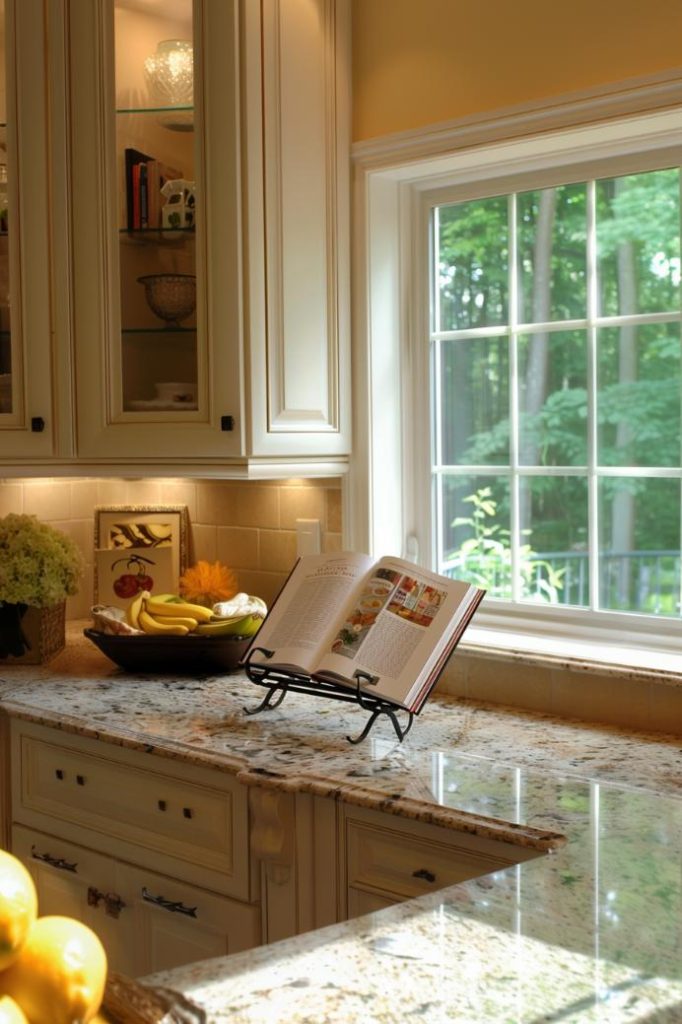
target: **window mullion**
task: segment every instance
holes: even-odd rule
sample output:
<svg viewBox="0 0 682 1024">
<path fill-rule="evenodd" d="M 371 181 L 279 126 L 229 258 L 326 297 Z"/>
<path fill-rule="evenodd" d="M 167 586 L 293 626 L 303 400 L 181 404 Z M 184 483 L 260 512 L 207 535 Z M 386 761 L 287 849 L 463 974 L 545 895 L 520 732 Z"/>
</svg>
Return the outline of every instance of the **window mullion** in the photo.
<svg viewBox="0 0 682 1024">
<path fill-rule="evenodd" d="M 512 600 L 516 603 L 520 598 L 520 575 L 519 568 L 520 528 L 519 430 L 518 343 L 518 287 L 519 281 L 517 251 L 517 210 L 516 193 L 509 197 L 509 248 L 508 263 L 509 285 L 509 312 L 510 420 L 510 520 L 511 574 Z"/>
<path fill-rule="evenodd" d="M 594 180 L 587 183 L 586 223 L 587 251 L 587 309 L 588 317 L 587 340 L 587 448 L 588 530 L 589 606 L 593 610 L 599 608 L 599 501 L 597 467 L 597 391 L 598 383 L 597 360 L 597 319 L 599 315 L 599 304 L 597 270 L 596 211 L 596 184 Z"/>
</svg>

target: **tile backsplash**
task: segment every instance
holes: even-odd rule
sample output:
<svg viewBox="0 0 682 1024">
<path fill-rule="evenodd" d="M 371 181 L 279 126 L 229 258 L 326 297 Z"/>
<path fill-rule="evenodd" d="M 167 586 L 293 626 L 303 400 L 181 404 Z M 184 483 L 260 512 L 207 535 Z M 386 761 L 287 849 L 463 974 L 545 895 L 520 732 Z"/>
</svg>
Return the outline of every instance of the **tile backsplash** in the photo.
<svg viewBox="0 0 682 1024">
<path fill-rule="evenodd" d="M 188 508 L 190 527 L 189 564 L 200 559 L 223 562 L 237 573 L 240 589 L 262 596 L 267 603 L 272 603 L 296 558 L 296 519 L 317 519 L 321 522 L 322 551 L 341 550 L 341 484 L 338 479 L 265 481 L 78 479 L 51 479 L 0 480 L 0 516 L 11 512 L 31 514 L 63 530 L 80 546 L 87 567 L 79 593 L 67 600 L 67 618 L 87 618 L 93 597 L 94 563 L 94 508 L 99 505 L 185 504 Z"/>
</svg>

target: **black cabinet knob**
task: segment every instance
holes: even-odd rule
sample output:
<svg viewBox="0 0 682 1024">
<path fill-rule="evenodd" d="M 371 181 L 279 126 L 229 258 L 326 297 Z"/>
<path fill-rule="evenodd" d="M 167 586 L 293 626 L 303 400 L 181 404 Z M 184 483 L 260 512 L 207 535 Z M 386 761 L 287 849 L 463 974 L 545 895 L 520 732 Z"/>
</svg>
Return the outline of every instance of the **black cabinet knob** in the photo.
<svg viewBox="0 0 682 1024">
<path fill-rule="evenodd" d="M 43 432 L 45 428 L 45 422 L 44 418 L 40 417 L 31 417 L 31 431 L 38 433 Z"/>
<path fill-rule="evenodd" d="M 220 420 L 221 430 L 227 432 L 234 430 L 234 417 L 230 415 L 223 415 Z"/>
</svg>

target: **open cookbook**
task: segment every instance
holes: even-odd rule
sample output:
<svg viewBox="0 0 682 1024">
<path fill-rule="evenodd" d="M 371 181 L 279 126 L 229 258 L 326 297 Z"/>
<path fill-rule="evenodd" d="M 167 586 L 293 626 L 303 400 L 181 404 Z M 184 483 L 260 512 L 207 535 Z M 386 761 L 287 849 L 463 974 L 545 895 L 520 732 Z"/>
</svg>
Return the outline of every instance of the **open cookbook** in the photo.
<svg viewBox="0 0 682 1024">
<path fill-rule="evenodd" d="M 353 553 L 301 556 L 243 659 L 255 666 L 262 664 L 278 672 L 351 687 L 418 714 L 486 591 L 469 584 L 433 573 L 394 556 L 374 560 L 368 555 Z M 260 648 L 271 652 L 269 658 Z"/>
</svg>

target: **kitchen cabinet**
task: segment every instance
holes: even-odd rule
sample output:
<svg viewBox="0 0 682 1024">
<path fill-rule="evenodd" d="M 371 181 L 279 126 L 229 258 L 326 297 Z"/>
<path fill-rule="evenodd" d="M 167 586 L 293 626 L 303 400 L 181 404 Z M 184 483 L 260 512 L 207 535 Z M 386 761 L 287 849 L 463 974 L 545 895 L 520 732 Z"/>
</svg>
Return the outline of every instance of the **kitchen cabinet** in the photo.
<svg viewBox="0 0 682 1024">
<path fill-rule="evenodd" d="M 0 459 L 10 464 L 26 458 L 43 458 L 51 456 L 60 437 L 55 418 L 59 400 L 69 396 L 59 392 L 59 377 L 51 371 L 61 356 L 52 336 L 50 267 L 48 257 L 49 221 L 48 124 L 45 4 L 38 0 L 6 0 L 0 11 L 1 48 L 0 53 Z"/>
<path fill-rule="evenodd" d="M 217 464 L 223 473 L 279 475 L 304 472 L 339 472 L 349 448 L 348 117 L 348 0 L 178 0 L 152 9 L 140 0 L 74 0 L 67 6 L 65 32 L 69 135 L 63 165 L 55 157 L 55 171 L 70 201 L 69 246 L 54 248 L 57 271 L 68 258 L 76 399 L 73 450 L 76 462 L 210 471 Z M 156 94 L 150 61 L 180 42 L 189 50 L 189 90 Z M 196 301 L 173 317 L 165 294 L 163 320 L 142 279 L 160 275 L 171 290 L 191 283 Z M 182 180 L 161 210 L 158 186 Z M 170 198 L 179 198 L 175 221 Z"/>
<path fill-rule="evenodd" d="M 473 878 L 499 871 L 539 855 L 536 850 L 401 818 L 361 807 L 344 807 L 339 823 L 340 877 L 339 892 L 341 918 L 351 918 Z"/>
<path fill-rule="evenodd" d="M 136 975 L 255 946 L 260 942 L 261 920 L 257 874 L 250 860 L 248 807 L 245 788 L 223 773 L 191 765 L 168 764 L 163 759 L 107 745 L 16 720 L 11 724 L 12 802 L 11 849 L 30 869 L 37 885 L 41 912 L 73 915 L 91 926 L 102 939 L 113 968 Z"/>
</svg>

